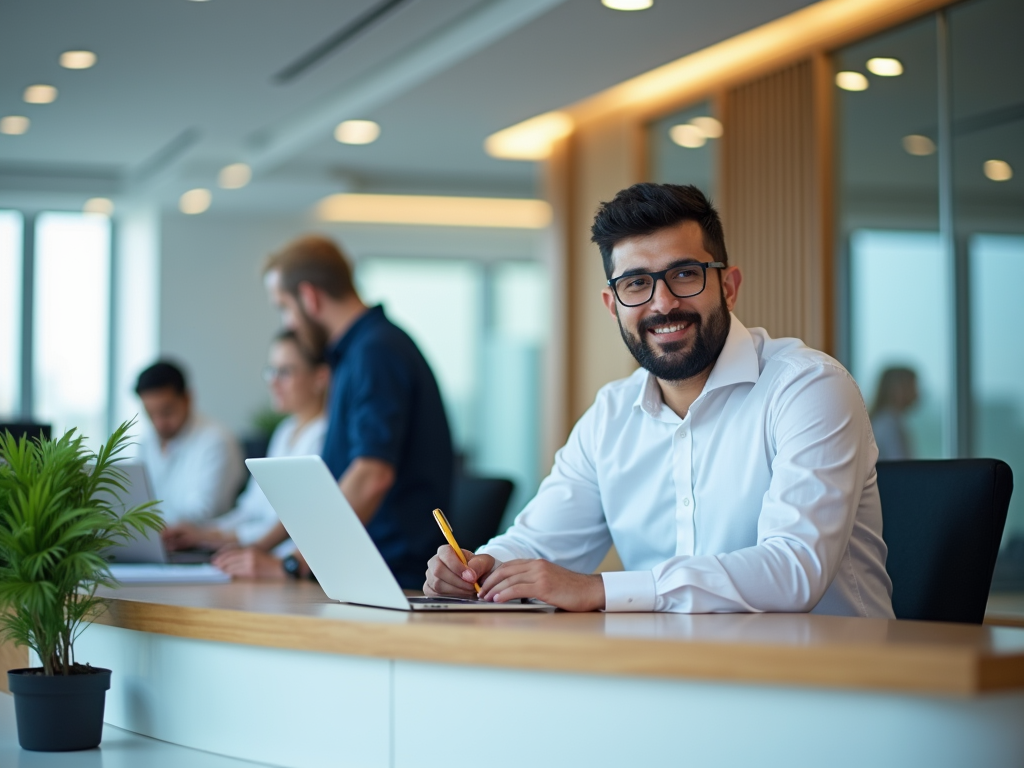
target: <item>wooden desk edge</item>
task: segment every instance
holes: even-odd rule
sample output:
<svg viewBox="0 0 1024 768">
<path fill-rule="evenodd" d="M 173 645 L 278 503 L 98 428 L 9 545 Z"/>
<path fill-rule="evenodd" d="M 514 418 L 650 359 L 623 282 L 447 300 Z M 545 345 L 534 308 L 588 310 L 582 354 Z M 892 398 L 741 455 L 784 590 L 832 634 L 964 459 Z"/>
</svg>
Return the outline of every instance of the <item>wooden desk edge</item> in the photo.
<svg viewBox="0 0 1024 768">
<path fill-rule="evenodd" d="M 432 624 L 382 624 L 294 615 L 278 615 L 270 622 L 265 614 L 218 608 L 200 608 L 113 599 L 97 624 L 165 635 L 266 647 L 448 664 L 665 679 L 875 690 L 912 694 L 965 696 L 1024 689 L 1024 657 L 990 658 L 971 649 L 910 644 L 884 647 L 838 646 L 823 647 L 701 642 L 676 643 L 658 639 L 594 636 L 572 633 L 537 633 L 521 629 Z"/>
</svg>

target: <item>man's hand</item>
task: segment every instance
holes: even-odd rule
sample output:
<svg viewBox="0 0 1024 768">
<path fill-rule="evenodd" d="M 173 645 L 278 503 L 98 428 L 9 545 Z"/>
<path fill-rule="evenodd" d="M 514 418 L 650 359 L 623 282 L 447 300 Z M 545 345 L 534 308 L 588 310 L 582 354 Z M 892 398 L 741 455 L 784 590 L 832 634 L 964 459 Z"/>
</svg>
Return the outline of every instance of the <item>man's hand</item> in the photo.
<svg viewBox="0 0 1024 768">
<path fill-rule="evenodd" d="M 448 545 L 442 545 L 428 563 L 424 593 L 429 596 L 446 596 L 471 598 L 475 596 L 474 583 L 483 578 L 490 573 L 495 564 L 494 558 L 488 555 L 477 555 L 467 550 L 462 551 L 468 562 L 468 567 L 462 564 L 454 550 Z"/>
<path fill-rule="evenodd" d="M 281 560 L 267 553 L 251 547 L 245 548 L 225 549 L 217 554 L 212 561 L 213 565 L 235 578 L 249 579 L 284 580 L 289 577 L 283 570 Z"/>
<path fill-rule="evenodd" d="M 235 541 L 234 536 L 213 528 L 209 528 L 186 522 L 164 528 L 161 532 L 161 537 L 166 548 L 172 551 L 189 549 L 200 547 L 215 549 Z"/>
<path fill-rule="evenodd" d="M 496 602 L 505 602 L 516 599 L 533 598 L 568 611 L 592 611 L 604 609 L 606 602 L 602 576 L 576 573 L 544 560 L 511 560 L 494 569 L 481 584 L 481 599 Z"/>
</svg>

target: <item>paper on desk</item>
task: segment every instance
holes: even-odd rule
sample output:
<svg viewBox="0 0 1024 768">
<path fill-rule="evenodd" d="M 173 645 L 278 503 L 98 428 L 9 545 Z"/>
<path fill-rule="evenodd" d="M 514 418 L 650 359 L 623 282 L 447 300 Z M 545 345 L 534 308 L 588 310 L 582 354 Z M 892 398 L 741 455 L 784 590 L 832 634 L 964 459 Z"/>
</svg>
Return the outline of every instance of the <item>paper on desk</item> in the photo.
<svg viewBox="0 0 1024 768">
<path fill-rule="evenodd" d="M 215 583 L 226 583 L 231 581 L 231 577 L 211 564 L 110 564 L 110 570 L 114 578 L 122 584 L 146 583 L 151 584 L 171 584 L 194 583 L 200 584 Z"/>
</svg>

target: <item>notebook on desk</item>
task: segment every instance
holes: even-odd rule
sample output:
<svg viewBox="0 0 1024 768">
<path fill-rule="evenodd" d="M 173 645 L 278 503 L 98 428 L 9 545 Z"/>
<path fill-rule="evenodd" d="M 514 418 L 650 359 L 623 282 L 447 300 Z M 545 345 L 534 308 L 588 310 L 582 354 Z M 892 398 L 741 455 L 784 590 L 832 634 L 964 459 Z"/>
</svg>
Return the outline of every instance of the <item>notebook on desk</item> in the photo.
<svg viewBox="0 0 1024 768">
<path fill-rule="evenodd" d="M 340 602 L 400 610 L 551 611 L 553 607 L 537 602 L 492 603 L 474 599 L 418 597 L 406 597 L 365 528 L 320 456 L 247 459 L 246 464 L 313 572 L 327 596 Z M 426 509 L 423 514 L 429 516 L 432 510 Z"/>
</svg>

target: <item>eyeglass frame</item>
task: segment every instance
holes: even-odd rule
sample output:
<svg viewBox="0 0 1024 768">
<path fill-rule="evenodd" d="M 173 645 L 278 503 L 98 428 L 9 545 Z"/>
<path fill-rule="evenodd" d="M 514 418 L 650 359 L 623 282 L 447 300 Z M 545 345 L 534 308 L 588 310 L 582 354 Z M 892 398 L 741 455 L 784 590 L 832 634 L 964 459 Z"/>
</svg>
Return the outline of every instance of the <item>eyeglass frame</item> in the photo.
<svg viewBox="0 0 1024 768">
<path fill-rule="evenodd" d="M 630 271 L 608 280 L 607 284 L 611 289 L 617 301 L 624 307 L 633 308 L 644 305 L 652 300 L 656 291 L 657 284 L 659 280 L 663 281 L 671 294 L 677 298 L 691 298 L 700 294 L 706 289 L 707 279 L 707 272 L 709 268 L 723 269 L 727 268 L 727 264 L 723 262 L 702 262 L 695 260 L 676 263 L 659 272 Z M 667 272 L 687 266 L 698 266 L 702 269 L 703 281 L 701 289 L 697 292 L 681 296 L 673 291 L 666 277 Z M 628 304 L 622 300 L 617 291 L 617 283 L 622 279 L 649 275 L 653 280 L 650 296 L 645 300 L 636 304 Z"/>
</svg>

